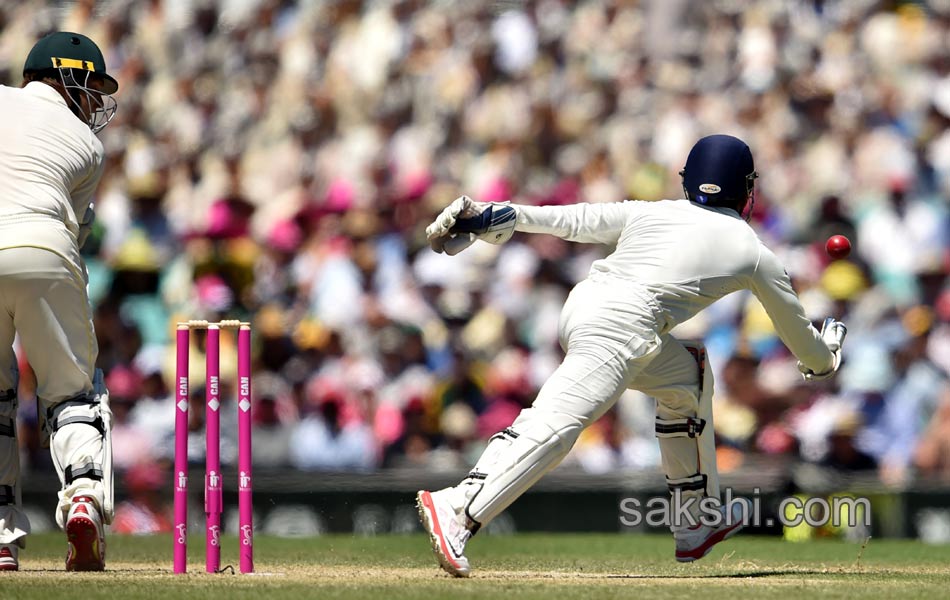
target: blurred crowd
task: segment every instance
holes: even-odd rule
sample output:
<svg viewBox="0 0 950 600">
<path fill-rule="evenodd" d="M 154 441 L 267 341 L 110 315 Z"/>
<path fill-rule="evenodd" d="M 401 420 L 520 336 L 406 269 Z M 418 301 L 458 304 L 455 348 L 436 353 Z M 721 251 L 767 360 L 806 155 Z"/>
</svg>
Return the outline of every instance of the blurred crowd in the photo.
<svg viewBox="0 0 950 600">
<path fill-rule="evenodd" d="M 492 434 L 508 425 L 560 362 L 556 322 L 567 293 L 606 248 L 520 234 L 501 248 L 479 243 L 457 257 L 434 254 L 425 243 L 424 227 L 442 207 L 462 192 L 484 201 L 554 204 L 682 197 L 677 174 L 695 140 L 712 132 L 735 134 L 751 144 L 759 174 L 753 226 L 784 261 L 814 322 L 833 315 L 849 325 L 844 367 L 831 383 L 806 386 L 754 297 L 733 294 L 673 333 L 706 340 L 716 378 L 715 411 L 722 470 L 738 469 L 750 454 L 876 473 L 889 486 L 950 478 L 950 264 L 947 211 L 950 178 L 950 2 L 599 0 L 464 1 L 460 0 L 140 0 L 105 2 L 0 2 L 0 79 L 19 86 L 22 61 L 35 39 L 53 28 L 83 32 L 98 42 L 119 85 L 117 118 L 101 133 L 108 164 L 96 201 L 98 227 L 85 247 L 100 353 L 115 416 L 115 461 L 132 489 L 165 486 L 173 445 L 174 323 L 182 319 L 241 318 L 254 324 L 254 465 L 309 470 L 466 469 Z M 583 434 L 564 467 L 597 472 L 658 467 L 651 399 L 629 391 L 609 414 Z M 235 462 L 235 340 L 223 334 L 223 461 Z M 203 337 L 195 335 L 192 349 L 191 461 L 203 462 Z M 36 438 L 29 377 L 23 377 L 20 394 L 25 469 L 44 467 L 50 460 Z M 822 246 L 830 234 L 846 234 L 855 244 L 851 258 L 831 261 Z"/>
</svg>

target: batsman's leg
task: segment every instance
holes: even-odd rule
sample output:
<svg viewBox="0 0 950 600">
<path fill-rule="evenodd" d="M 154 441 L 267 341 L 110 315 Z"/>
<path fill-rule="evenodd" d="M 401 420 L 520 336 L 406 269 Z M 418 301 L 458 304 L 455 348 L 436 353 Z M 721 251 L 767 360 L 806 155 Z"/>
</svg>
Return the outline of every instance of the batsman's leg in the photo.
<svg viewBox="0 0 950 600">
<path fill-rule="evenodd" d="M 59 402 L 47 409 L 47 424 L 51 438 L 51 455 L 62 484 L 56 516 L 57 522 L 66 532 L 69 545 L 66 566 L 67 570 L 84 571 L 103 571 L 105 564 L 105 547 L 104 524 L 108 519 L 103 510 L 109 496 L 104 485 L 113 479 L 105 470 L 112 467 L 106 445 L 109 441 L 107 419 L 98 395 L 89 393 Z"/>
<path fill-rule="evenodd" d="M 20 473 L 20 458 L 16 434 L 18 401 L 16 393 L 18 381 L 17 358 L 13 349 L 15 330 L 7 303 L 9 286 L 0 285 L 0 570 L 18 570 L 18 550 L 25 546 L 26 537 L 30 532 L 30 523 L 22 509 L 19 477 Z"/>
<path fill-rule="evenodd" d="M 18 402 L 14 382 L 13 387 L 0 392 L 0 570 L 18 570 L 18 549 L 25 546 L 25 537 L 30 531 L 30 525 L 27 516 L 22 510 L 19 483 L 19 454 L 16 433 L 17 422 L 16 418 Z"/>
<path fill-rule="evenodd" d="M 95 361 L 98 350 L 82 271 L 55 253 L 29 248 L 1 250 L 6 280 L 11 280 L 10 294 L 14 294 L 14 322 L 24 350 L 37 377 L 37 393 L 46 421 L 46 429 L 52 458 L 62 485 L 56 516 L 57 523 L 66 531 L 68 543 L 67 570 L 102 570 L 104 566 L 104 534 L 103 525 L 105 445 L 107 441 L 103 409 L 93 383 Z M 6 258 L 18 257 L 13 266 Z"/>
<path fill-rule="evenodd" d="M 685 511 L 671 513 L 679 518 L 686 517 L 685 522 L 674 522 L 671 527 L 676 541 L 676 559 L 684 563 L 703 557 L 717 543 L 737 533 L 741 529 L 743 508 L 738 502 L 729 507 L 719 508 L 720 490 L 712 412 L 713 372 L 706 364 L 706 352 L 703 344 L 696 342 L 681 342 L 666 334 L 658 355 L 632 382 L 630 386 L 656 398 L 656 434 L 660 447 L 662 463 L 669 489 L 676 502 L 687 507 Z M 703 511 L 701 504 L 705 499 L 710 515 L 714 509 L 721 515 L 722 525 L 710 526 L 702 524 Z"/>
</svg>

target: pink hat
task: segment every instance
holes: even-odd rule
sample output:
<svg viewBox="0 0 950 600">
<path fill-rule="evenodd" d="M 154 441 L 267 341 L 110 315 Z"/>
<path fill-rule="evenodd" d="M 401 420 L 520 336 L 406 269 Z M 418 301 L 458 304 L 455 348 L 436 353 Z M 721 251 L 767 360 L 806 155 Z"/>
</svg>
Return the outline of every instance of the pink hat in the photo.
<svg viewBox="0 0 950 600">
<path fill-rule="evenodd" d="M 328 211 L 335 212 L 345 212 L 351 208 L 355 199 L 355 190 L 353 185 L 345 179 L 336 179 L 330 185 L 327 191 L 325 199 L 325 204 Z"/>
<path fill-rule="evenodd" d="M 501 202 L 509 200 L 512 195 L 512 190 L 508 181 L 501 176 L 492 180 L 481 190 L 478 199 L 484 202 Z"/>
<path fill-rule="evenodd" d="M 214 238 L 226 238 L 241 237 L 247 235 L 249 230 L 249 213 L 253 212 L 253 207 L 246 201 L 242 199 L 226 198 L 215 201 L 209 209 L 205 235 Z"/>
<path fill-rule="evenodd" d="M 124 365 L 117 365 L 111 369 L 106 377 L 105 382 L 106 386 L 109 390 L 111 396 L 117 399 L 124 399 L 135 400 L 140 396 L 142 379 L 141 375 L 131 368 Z"/>
<path fill-rule="evenodd" d="M 297 250 L 303 239 L 303 234 L 300 228 L 294 220 L 286 219 L 275 223 L 270 230 L 267 236 L 267 244 L 271 247 L 279 251 L 287 253 L 291 253 Z"/>
<path fill-rule="evenodd" d="M 224 311 L 228 309 L 233 305 L 234 295 L 232 291 L 220 276 L 213 274 L 200 276 L 195 282 L 195 289 L 198 300 L 202 307 L 218 312 Z"/>
<path fill-rule="evenodd" d="M 399 191 L 397 201 L 406 202 L 411 202 L 419 199 L 423 197 L 433 184 L 433 176 L 428 170 L 422 169 L 418 169 L 401 177 L 399 183 Z"/>
</svg>

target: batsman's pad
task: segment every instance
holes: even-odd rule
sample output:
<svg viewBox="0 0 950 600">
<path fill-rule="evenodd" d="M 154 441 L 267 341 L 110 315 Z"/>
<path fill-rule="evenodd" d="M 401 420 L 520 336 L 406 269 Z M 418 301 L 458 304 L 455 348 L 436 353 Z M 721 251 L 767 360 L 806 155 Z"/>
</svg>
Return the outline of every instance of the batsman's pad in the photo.
<svg viewBox="0 0 950 600">
<path fill-rule="evenodd" d="M 103 405 L 100 401 L 100 395 L 95 392 L 68 399 L 47 408 L 46 422 L 51 442 L 50 446 L 52 459 L 62 485 L 56 517 L 57 522 L 62 528 L 73 497 L 80 494 L 94 497 L 106 523 L 111 522 L 112 512 L 107 507 L 111 509 L 112 497 L 111 489 L 107 491 L 105 485 L 112 486 L 111 446 L 111 411 L 108 406 L 107 394 Z"/>
<path fill-rule="evenodd" d="M 524 410 L 511 427 L 493 437 L 484 454 L 466 480 L 475 491 L 469 498 L 465 513 L 476 526 L 486 524 L 502 512 L 545 474 L 561 462 L 575 443 L 583 427 L 581 421 L 575 417 L 561 413 L 540 413 L 534 408 Z"/>
<path fill-rule="evenodd" d="M 651 391 L 657 402 L 657 412 L 655 426 L 664 470 L 671 493 L 681 493 L 683 497 L 720 497 L 719 480 L 716 462 L 715 435 L 713 429 L 712 400 L 714 384 L 712 369 L 707 368 L 705 347 L 700 343 L 671 340 L 671 344 L 680 344 L 689 354 L 678 354 L 677 360 L 684 362 L 683 368 L 694 369 L 697 375 L 690 376 L 689 381 L 696 381 L 695 385 L 681 386 L 671 385 L 666 389 Z M 663 359 L 663 353 L 657 359 Z"/>
<path fill-rule="evenodd" d="M 103 426 L 103 461 L 102 465 L 103 483 L 103 502 L 101 508 L 103 519 L 107 524 L 111 524 L 114 516 L 114 481 L 112 437 L 113 415 L 111 409 L 109 393 L 104 381 L 104 375 L 102 369 L 96 369 L 93 382 L 94 386 L 94 393 L 98 402 Z"/>
<path fill-rule="evenodd" d="M 16 392 L 13 388 L 0 393 L 0 485 L 16 481 L 19 470 L 19 464 L 16 425 L 16 420 L 18 404 Z"/>
<path fill-rule="evenodd" d="M 0 392 L 0 544 L 16 544 L 22 548 L 26 536 L 30 533 L 30 524 L 26 515 L 22 510 L 21 491 L 19 479 L 20 468 L 16 429 L 16 418 L 18 403 L 15 388 Z"/>
</svg>

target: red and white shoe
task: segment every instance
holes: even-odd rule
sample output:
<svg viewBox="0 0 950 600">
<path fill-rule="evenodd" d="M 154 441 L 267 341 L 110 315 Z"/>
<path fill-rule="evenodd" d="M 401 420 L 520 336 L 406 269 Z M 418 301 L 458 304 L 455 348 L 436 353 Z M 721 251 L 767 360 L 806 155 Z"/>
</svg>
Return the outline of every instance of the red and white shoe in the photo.
<svg viewBox="0 0 950 600">
<path fill-rule="evenodd" d="M 464 513 L 464 506 L 455 506 L 452 501 L 455 490 L 448 488 L 437 492 L 421 491 L 417 493 L 417 505 L 421 521 L 430 538 L 432 548 L 443 570 L 456 577 L 467 577 L 470 573 L 469 561 L 464 555 L 465 545 L 473 534 L 467 525 L 468 520 Z"/>
<path fill-rule="evenodd" d="M 743 518 L 743 508 L 744 500 L 735 500 L 728 506 L 720 508 L 723 514 L 722 522 L 717 526 L 711 526 L 700 523 L 690 528 L 674 530 L 675 550 L 675 557 L 678 562 L 691 562 L 702 558 L 711 551 L 714 546 L 738 533 L 745 525 Z"/>
<path fill-rule="evenodd" d="M 18 561 L 18 546 L 10 544 L 12 545 L 0 545 L 0 571 L 17 571 L 19 566 Z"/>
<path fill-rule="evenodd" d="M 72 500 L 65 527 L 68 544 L 68 551 L 66 561 L 66 571 L 103 571 L 105 566 L 105 541 L 102 522 L 95 500 L 87 496 L 76 496 Z"/>
</svg>

